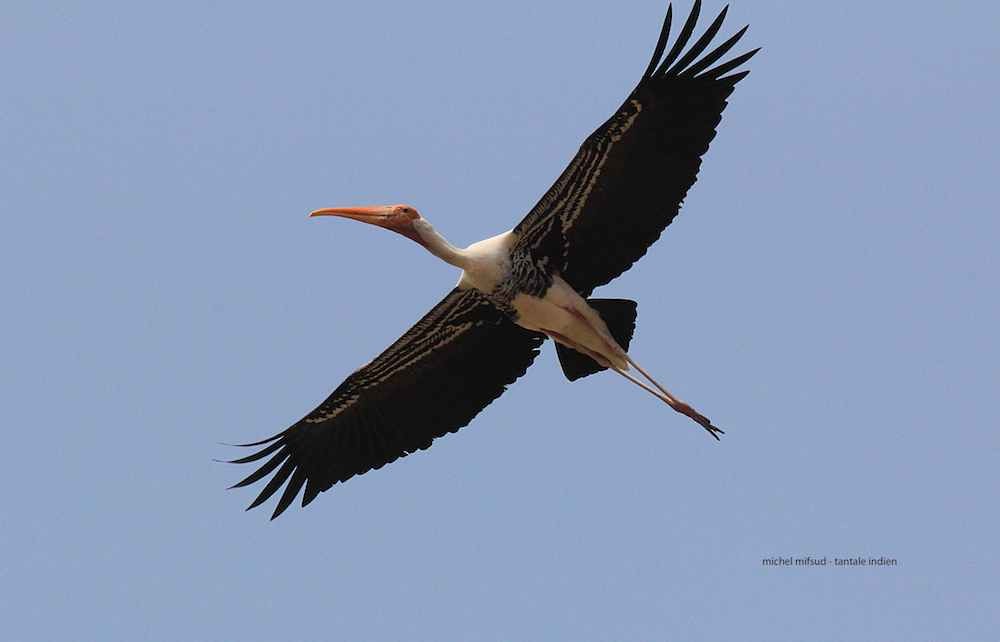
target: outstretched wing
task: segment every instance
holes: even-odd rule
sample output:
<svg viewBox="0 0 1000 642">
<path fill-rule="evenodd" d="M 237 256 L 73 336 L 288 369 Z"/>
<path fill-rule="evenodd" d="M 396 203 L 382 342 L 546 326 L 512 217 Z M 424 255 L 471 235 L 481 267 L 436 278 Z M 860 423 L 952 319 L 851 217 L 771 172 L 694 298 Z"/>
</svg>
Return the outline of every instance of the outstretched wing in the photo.
<svg viewBox="0 0 1000 642">
<path fill-rule="evenodd" d="M 303 506 L 336 483 L 380 467 L 410 453 L 429 447 L 435 438 L 460 429 L 527 370 L 545 337 L 515 325 L 475 289 L 455 289 L 378 357 L 349 376 L 320 406 L 286 430 L 268 439 L 243 446 L 266 446 L 257 452 L 232 463 L 250 463 L 269 457 L 258 469 L 233 487 L 247 486 L 275 472 L 248 510 L 262 503 L 286 484 L 271 519 L 283 513 L 304 485 Z"/>
<path fill-rule="evenodd" d="M 572 162 L 529 214 L 513 230 L 519 236 L 514 251 L 530 254 L 536 263 L 548 264 L 584 296 L 628 270 L 645 252 L 677 214 L 684 197 L 697 178 L 702 156 L 707 150 L 732 90 L 748 71 L 727 75 L 755 55 L 756 49 L 713 67 L 745 33 L 747 26 L 706 55 L 701 56 L 719 30 L 729 7 L 724 9 L 692 47 L 682 54 L 696 26 L 701 0 L 696 1 L 671 50 L 663 57 L 669 37 L 672 13 L 670 6 L 652 58 L 641 80 L 616 113 L 586 139 Z"/>
</svg>

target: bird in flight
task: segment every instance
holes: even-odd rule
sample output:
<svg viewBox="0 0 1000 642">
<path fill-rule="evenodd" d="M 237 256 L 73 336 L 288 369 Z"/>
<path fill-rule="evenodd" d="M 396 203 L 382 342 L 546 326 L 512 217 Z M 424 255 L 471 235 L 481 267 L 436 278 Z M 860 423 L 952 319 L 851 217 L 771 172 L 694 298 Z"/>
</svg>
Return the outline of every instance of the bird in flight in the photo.
<svg viewBox="0 0 1000 642">
<path fill-rule="evenodd" d="M 418 322 L 381 354 L 346 378 L 318 407 L 287 429 L 267 439 L 239 446 L 261 448 L 231 463 L 264 462 L 233 488 L 244 487 L 272 475 L 248 510 L 264 502 L 284 486 L 271 519 L 284 512 L 303 488 L 302 507 L 333 485 L 430 446 L 435 438 L 463 427 L 528 369 L 546 338 L 553 338 L 561 368 L 570 382 L 609 368 L 696 422 L 717 440 L 721 430 L 657 381 L 627 353 L 636 322 L 637 304 L 632 300 L 590 298 L 592 291 L 628 270 L 671 223 L 693 183 L 734 87 L 750 71 L 738 71 L 759 49 L 719 62 L 745 34 L 747 27 L 704 54 L 723 24 L 728 5 L 689 48 L 701 8 L 697 0 L 668 52 L 673 6 L 669 6 L 653 55 L 637 85 L 614 114 L 584 141 L 575 157 L 543 197 L 513 229 L 461 249 L 448 242 L 412 205 L 337 207 L 315 210 L 310 216 L 340 216 L 391 230 L 425 247 L 433 255 L 462 270 L 458 284 Z"/>
</svg>

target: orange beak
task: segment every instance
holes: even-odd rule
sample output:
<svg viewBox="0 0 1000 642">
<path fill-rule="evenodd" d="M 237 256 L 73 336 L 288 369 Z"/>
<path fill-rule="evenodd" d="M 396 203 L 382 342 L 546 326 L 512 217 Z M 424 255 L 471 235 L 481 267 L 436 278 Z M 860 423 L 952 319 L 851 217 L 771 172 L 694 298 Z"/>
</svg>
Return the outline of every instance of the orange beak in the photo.
<svg viewBox="0 0 1000 642">
<path fill-rule="evenodd" d="M 325 208 L 316 210 L 311 213 L 309 217 L 328 216 L 337 216 L 386 227 L 385 222 L 392 218 L 391 208 L 384 206 L 368 206 L 366 207 L 345 207 Z"/>
<path fill-rule="evenodd" d="M 396 214 L 394 208 L 390 206 L 365 206 L 363 207 L 339 207 L 318 209 L 311 213 L 309 217 L 328 216 L 334 216 L 352 219 L 391 230 L 413 240 L 422 245 L 426 244 L 414 228 L 410 219 Z"/>
</svg>

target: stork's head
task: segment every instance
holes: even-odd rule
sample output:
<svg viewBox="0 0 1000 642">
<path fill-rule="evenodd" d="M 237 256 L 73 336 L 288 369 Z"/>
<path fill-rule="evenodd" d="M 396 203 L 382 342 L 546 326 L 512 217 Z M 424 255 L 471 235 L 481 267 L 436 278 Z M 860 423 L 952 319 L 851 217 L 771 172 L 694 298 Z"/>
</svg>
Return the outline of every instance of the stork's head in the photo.
<svg viewBox="0 0 1000 642">
<path fill-rule="evenodd" d="M 417 210 L 411 206 L 403 204 L 385 206 L 341 207 L 319 209 L 312 212 L 309 216 L 336 216 L 348 218 L 382 227 L 393 231 L 413 240 L 426 247 L 426 243 L 415 227 L 414 222 L 423 219 Z"/>
</svg>

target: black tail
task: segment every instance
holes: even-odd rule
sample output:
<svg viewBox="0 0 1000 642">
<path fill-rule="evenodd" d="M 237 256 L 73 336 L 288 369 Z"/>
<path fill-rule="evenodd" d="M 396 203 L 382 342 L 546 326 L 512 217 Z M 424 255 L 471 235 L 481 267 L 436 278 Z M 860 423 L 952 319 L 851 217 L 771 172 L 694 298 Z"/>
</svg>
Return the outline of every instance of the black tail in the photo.
<svg viewBox="0 0 1000 642">
<path fill-rule="evenodd" d="M 597 311 L 605 322 L 611 334 L 622 348 L 628 349 L 634 331 L 637 314 L 637 305 L 635 301 L 620 299 L 587 299 L 588 304 Z M 573 381 L 607 369 L 591 358 L 556 342 L 557 355 L 564 373 L 569 381 Z"/>
</svg>

